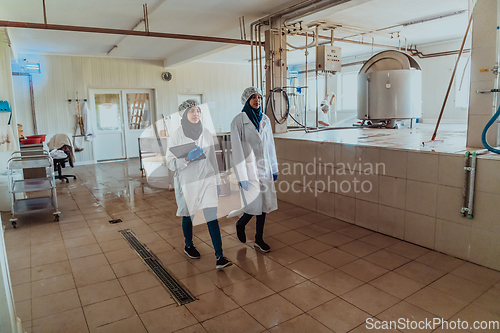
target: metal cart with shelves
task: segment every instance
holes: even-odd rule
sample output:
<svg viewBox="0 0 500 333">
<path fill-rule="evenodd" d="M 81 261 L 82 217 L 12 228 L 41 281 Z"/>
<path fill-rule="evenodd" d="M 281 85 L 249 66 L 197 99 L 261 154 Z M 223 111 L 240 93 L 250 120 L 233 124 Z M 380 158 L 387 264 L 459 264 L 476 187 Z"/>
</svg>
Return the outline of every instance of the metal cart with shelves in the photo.
<svg viewBox="0 0 500 333">
<path fill-rule="evenodd" d="M 30 155 L 26 156 L 18 152 L 13 153 L 7 164 L 9 184 L 9 191 L 12 196 L 12 217 L 10 220 L 14 228 L 17 226 L 17 217 L 23 214 L 53 210 L 54 220 L 59 222 L 59 214 L 53 165 L 53 161 L 46 151 L 42 151 L 37 155 Z M 41 171 L 45 171 L 44 173 L 36 172 L 37 178 L 30 178 L 26 177 L 27 173 L 24 171 L 31 170 L 37 170 Z M 35 196 L 36 192 L 44 193 L 46 195 Z"/>
</svg>

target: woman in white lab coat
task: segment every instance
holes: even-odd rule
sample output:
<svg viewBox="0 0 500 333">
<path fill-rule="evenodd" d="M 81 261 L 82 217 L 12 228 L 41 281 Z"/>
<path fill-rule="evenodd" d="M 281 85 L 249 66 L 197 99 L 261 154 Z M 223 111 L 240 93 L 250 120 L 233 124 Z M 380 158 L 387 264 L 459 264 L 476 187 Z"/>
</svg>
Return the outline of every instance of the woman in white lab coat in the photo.
<svg viewBox="0 0 500 333">
<path fill-rule="evenodd" d="M 222 243 L 217 217 L 218 195 L 220 191 L 219 182 L 219 174 L 214 147 L 214 141 L 211 132 L 203 126 L 200 120 L 201 110 L 196 101 L 192 100 L 187 100 L 179 106 L 179 111 L 182 112 L 181 127 L 176 130 L 169 139 L 168 144 L 169 148 L 194 142 L 195 148 L 188 153 L 186 157 L 178 158 L 169 149 L 166 155 L 167 167 L 174 172 L 175 194 L 178 207 L 176 216 L 182 216 L 182 227 L 185 240 L 185 247 L 184 251 L 191 259 L 197 259 L 201 256 L 194 246 L 192 238 L 193 232 L 192 220 L 198 210 L 202 209 L 207 223 L 217 259 L 216 268 L 220 269 L 231 265 L 230 261 L 223 256 Z"/>
<path fill-rule="evenodd" d="M 262 240 L 266 214 L 277 209 L 277 199 L 274 184 L 278 176 L 278 166 L 271 124 L 269 118 L 261 111 L 262 93 L 257 87 L 249 87 L 243 91 L 241 101 L 244 106 L 242 111 L 233 120 L 231 126 L 231 134 L 232 156 L 237 178 L 240 186 L 240 191 L 243 203 L 243 214 L 236 224 L 237 234 L 239 241 L 246 243 L 245 227 L 252 217 L 256 214 L 256 224 L 255 247 L 263 252 L 269 252 L 271 247 Z"/>
<path fill-rule="evenodd" d="M 321 126 L 330 126 L 329 123 L 330 123 L 328 115 L 329 107 L 328 103 L 326 100 L 322 100 L 324 101 L 321 101 L 320 106 L 317 112 L 318 112 L 318 125 Z"/>
</svg>

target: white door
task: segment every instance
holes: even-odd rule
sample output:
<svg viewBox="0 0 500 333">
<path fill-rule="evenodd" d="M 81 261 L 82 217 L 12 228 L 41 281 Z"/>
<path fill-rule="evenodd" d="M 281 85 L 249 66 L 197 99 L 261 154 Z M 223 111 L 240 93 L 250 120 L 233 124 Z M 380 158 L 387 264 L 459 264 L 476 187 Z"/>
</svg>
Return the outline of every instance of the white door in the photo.
<svg viewBox="0 0 500 333">
<path fill-rule="evenodd" d="M 139 157 L 138 140 L 144 130 L 155 121 L 154 112 L 153 90 L 141 90 L 136 89 L 132 90 L 122 90 L 123 101 L 122 104 L 126 106 L 126 124 L 125 128 L 126 152 L 128 158 Z"/>
<path fill-rule="evenodd" d="M 96 161 L 105 161 L 122 159 L 126 159 L 125 133 L 123 112 L 122 103 L 122 94 L 120 90 L 96 90 L 91 92 L 91 104 L 92 108 L 95 112 L 96 126 L 96 138 L 93 142 L 95 157 Z"/>
</svg>

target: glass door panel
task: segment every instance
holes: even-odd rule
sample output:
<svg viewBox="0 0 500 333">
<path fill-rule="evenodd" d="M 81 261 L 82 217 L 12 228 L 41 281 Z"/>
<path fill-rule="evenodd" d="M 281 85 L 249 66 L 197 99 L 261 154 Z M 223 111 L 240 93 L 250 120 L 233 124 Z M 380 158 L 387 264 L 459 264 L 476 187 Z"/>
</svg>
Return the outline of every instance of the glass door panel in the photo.
<svg viewBox="0 0 500 333">
<path fill-rule="evenodd" d="M 150 124 L 150 104 L 149 93 L 126 93 L 126 99 L 128 114 L 129 129 L 133 130 L 136 129 L 143 129 L 147 128 Z"/>
<path fill-rule="evenodd" d="M 122 159 L 126 158 L 125 141 L 125 136 L 123 122 L 123 117 L 120 92 L 113 93 L 103 92 L 94 92 L 92 100 L 96 114 L 97 135 L 95 149 L 96 147 L 96 160 L 100 161 Z"/>
</svg>

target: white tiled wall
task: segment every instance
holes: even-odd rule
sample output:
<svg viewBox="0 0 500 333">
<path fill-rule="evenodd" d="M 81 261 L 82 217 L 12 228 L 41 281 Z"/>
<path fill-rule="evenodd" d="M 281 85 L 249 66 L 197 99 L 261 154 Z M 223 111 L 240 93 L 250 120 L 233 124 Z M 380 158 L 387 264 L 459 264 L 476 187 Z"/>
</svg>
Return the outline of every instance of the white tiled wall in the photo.
<svg viewBox="0 0 500 333">
<path fill-rule="evenodd" d="M 454 154 L 398 150 L 322 142 L 275 138 L 279 162 L 306 168 L 316 162 L 317 175 L 305 175 L 306 182 L 311 181 L 312 191 L 304 190 L 304 175 L 280 175 L 280 181 L 289 183 L 298 180 L 300 193 L 279 191 L 278 196 L 281 200 L 348 222 L 492 268 L 500 270 L 500 216 L 498 208 L 500 203 L 500 158 L 487 155 L 478 157 L 474 211 L 474 219 L 460 216 L 460 210 L 463 204 L 464 170 L 464 155 Z M 343 181 L 351 184 L 356 178 L 359 190 L 362 181 L 368 181 L 373 185 L 370 193 L 355 193 L 353 186 L 348 192 L 346 183 L 335 191 L 334 181 L 339 186 Z M 383 163 L 386 169 L 380 168 L 381 174 L 367 175 L 359 167 L 359 163 Z M 331 182 L 330 191 L 314 181 Z M 330 163 L 326 168 L 324 163 Z"/>
</svg>

